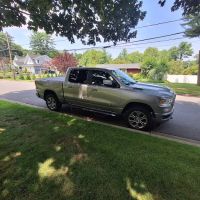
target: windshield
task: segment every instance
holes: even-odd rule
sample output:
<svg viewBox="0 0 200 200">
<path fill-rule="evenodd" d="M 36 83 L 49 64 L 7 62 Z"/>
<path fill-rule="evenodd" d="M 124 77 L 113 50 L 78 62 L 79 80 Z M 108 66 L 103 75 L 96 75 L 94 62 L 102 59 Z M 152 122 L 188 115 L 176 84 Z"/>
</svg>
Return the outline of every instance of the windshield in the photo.
<svg viewBox="0 0 200 200">
<path fill-rule="evenodd" d="M 129 76 L 127 74 L 120 70 L 112 70 L 112 72 L 120 81 L 126 85 L 134 84 L 137 82 Z"/>
</svg>

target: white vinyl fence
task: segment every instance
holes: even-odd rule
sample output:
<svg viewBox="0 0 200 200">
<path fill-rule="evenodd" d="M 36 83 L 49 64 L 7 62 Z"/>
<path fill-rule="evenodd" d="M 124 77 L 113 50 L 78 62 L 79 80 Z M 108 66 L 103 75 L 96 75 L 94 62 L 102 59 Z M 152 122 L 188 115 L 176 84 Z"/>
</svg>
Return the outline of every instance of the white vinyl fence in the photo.
<svg viewBox="0 0 200 200">
<path fill-rule="evenodd" d="M 191 83 L 196 84 L 197 82 L 197 75 L 167 75 L 167 81 L 174 83 Z"/>
</svg>

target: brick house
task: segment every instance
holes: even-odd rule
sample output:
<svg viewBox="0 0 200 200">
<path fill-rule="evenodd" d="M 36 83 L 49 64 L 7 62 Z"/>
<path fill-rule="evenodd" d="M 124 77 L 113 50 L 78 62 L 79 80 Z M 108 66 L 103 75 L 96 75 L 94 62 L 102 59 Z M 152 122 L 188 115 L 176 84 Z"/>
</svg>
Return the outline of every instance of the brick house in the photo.
<svg viewBox="0 0 200 200">
<path fill-rule="evenodd" d="M 138 63 L 134 63 L 132 64 L 100 64 L 96 65 L 96 67 L 103 68 L 115 68 L 120 69 L 128 73 L 135 74 L 140 73 L 141 71 L 140 64 Z"/>
</svg>

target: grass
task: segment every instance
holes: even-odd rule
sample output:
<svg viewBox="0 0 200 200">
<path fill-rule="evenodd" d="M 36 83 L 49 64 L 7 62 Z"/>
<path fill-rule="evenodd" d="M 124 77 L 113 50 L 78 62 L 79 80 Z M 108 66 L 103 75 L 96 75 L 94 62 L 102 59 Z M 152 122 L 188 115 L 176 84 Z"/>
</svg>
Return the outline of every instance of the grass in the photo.
<svg viewBox="0 0 200 200">
<path fill-rule="evenodd" d="M 0 101 L 0 199 L 13 200 L 56 200 L 104 200 L 123 200 L 127 199 L 142 200 L 170 200 L 174 199 L 179 200 L 198 200 L 200 195 L 199 185 L 200 187 L 200 149 L 195 147 L 152 137 L 131 132 L 78 119 L 62 114 L 50 112 L 38 109 L 10 103 L 4 101 Z"/>
<path fill-rule="evenodd" d="M 170 83 L 168 82 L 163 84 L 173 89 L 176 93 L 181 95 L 185 95 L 200 96 L 200 86 L 194 85 L 196 84 L 180 83 Z"/>
<path fill-rule="evenodd" d="M 147 79 L 143 79 L 139 80 L 139 81 L 143 82 L 156 84 L 163 85 L 169 87 L 174 90 L 177 94 L 182 95 L 183 95 L 200 96 L 200 86 L 195 85 L 197 84 L 181 83 L 176 83 L 164 82 L 160 82 Z"/>
</svg>

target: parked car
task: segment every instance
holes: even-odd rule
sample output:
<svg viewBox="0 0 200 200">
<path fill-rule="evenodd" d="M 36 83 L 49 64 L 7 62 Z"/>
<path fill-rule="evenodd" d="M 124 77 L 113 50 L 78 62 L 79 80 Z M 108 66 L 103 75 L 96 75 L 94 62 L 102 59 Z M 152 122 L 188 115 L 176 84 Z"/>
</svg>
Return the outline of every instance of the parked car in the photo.
<svg viewBox="0 0 200 200">
<path fill-rule="evenodd" d="M 169 120 L 172 116 L 174 110 L 175 94 L 170 88 L 160 86 L 151 84 L 141 83 L 134 80 L 121 70 L 117 69 L 89 68 L 69 68 L 66 73 L 66 77 L 60 77 L 41 79 L 35 81 L 36 86 L 37 96 L 45 100 L 48 108 L 53 111 L 59 111 L 64 103 L 72 106 L 91 111 L 105 114 L 113 116 L 118 115 L 122 115 L 128 125 L 132 128 L 140 130 L 151 130 L 153 122 L 163 122 Z"/>
</svg>

